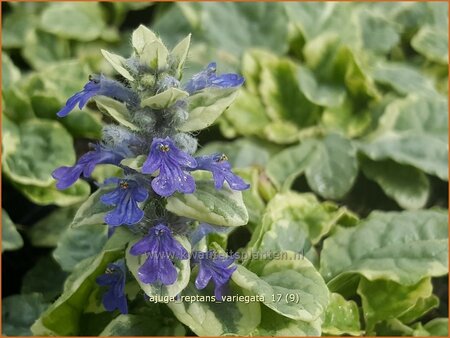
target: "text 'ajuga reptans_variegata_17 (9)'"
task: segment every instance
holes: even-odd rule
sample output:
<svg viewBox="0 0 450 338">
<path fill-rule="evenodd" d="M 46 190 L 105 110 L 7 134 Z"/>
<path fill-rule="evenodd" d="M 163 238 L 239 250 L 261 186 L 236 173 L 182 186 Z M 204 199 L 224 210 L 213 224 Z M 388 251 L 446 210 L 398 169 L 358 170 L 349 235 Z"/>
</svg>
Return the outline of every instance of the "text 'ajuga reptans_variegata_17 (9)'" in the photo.
<svg viewBox="0 0 450 338">
<path fill-rule="evenodd" d="M 243 77 L 237 74 L 217 74 L 216 63 L 212 62 L 201 71 L 186 81 L 182 80 L 183 67 L 187 58 L 190 44 L 190 35 L 181 41 L 170 52 L 156 34 L 142 25 L 132 33 L 132 55 L 127 58 L 102 50 L 104 57 L 121 76 L 121 81 L 110 79 L 102 74 L 92 74 L 83 88 L 68 99 L 65 106 L 56 114 L 60 117 L 66 117 L 77 105 L 80 110 L 90 101 L 94 101 L 102 112 L 109 114 L 118 124 L 104 125 L 102 140 L 98 143 L 90 145 L 91 150 L 80 157 L 74 165 L 61 167 L 54 170 L 53 175 L 59 189 L 70 188 L 80 177 L 89 178 L 97 165 L 106 164 L 117 166 L 124 174 L 120 177 L 111 177 L 97 184 L 102 189 L 107 189 L 99 201 L 108 209 L 103 219 L 109 228 L 108 235 L 112 236 L 117 227 L 125 227 L 135 234 L 136 240 L 129 245 L 129 255 L 140 258 L 142 263 L 133 274 L 139 283 L 161 286 L 169 286 L 176 283 L 179 273 L 178 263 L 190 260 L 189 268 L 198 266 L 195 284 L 198 289 L 204 289 L 211 279 L 215 285 L 215 295 L 219 297 L 227 292 L 227 284 L 236 268 L 233 258 L 206 249 L 197 235 L 195 241 L 189 242 L 201 227 L 205 227 L 206 223 L 177 212 L 163 210 L 168 199 L 184 195 L 195 195 L 197 186 L 194 176 L 197 171 L 210 171 L 210 184 L 218 190 L 226 189 L 233 193 L 250 188 L 248 183 L 234 173 L 225 154 L 214 154 L 196 157 L 197 141 L 191 132 L 199 130 L 211 125 L 236 97 L 237 91 L 244 81 Z M 122 258 L 109 264 L 104 274 L 97 278 L 97 283 L 106 288 L 103 298 L 103 305 L 108 312 L 117 309 L 122 313 L 128 313 L 125 285 L 127 278 L 133 278 L 129 275 L 126 261 Z M 221 224 L 209 224 L 208 228 L 220 230 Z M 200 253 L 205 253 L 204 258 L 198 258 Z M 215 98 L 223 103 L 214 104 Z"/>
</svg>

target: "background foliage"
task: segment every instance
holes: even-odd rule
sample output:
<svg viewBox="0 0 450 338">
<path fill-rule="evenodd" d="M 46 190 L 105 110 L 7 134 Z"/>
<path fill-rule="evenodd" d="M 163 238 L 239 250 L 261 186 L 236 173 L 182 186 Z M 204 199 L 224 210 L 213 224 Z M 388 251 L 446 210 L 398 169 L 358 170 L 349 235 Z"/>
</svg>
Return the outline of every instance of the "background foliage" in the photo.
<svg viewBox="0 0 450 338">
<path fill-rule="evenodd" d="M 2 217 L 3 277 L 3 334 L 24 335 L 36 334 L 121 335 L 217 335 L 227 333 L 262 335 L 447 335 L 447 284 L 448 78 L 448 9 L 445 3 L 91 3 L 3 3 L 2 68 L 2 147 L 3 209 Z M 244 261 L 233 277 L 233 289 L 238 293 L 267 295 L 301 292 L 301 307 L 287 301 L 276 304 L 148 304 L 132 284 L 127 294 L 132 305 L 130 314 L 105 313 L 99 304 L 99 289 L 92 281 L 123 249 L 121 242 L 107 242 L 105 227 L 97 224 L 69 228 L 80 205 L 96 187 L 90 182 L 78 182 L 72 189 L 57 191 L 50 173 L 58 166 L 72 164 L 87 148 L 88 142 L 100 138 L 102 117 L 93 104 L 62 119 L 55 116 L 67 98 L 82 87 L 91 72 L 115 74 L 99 52 L 102 47 L 119 54 L 129 54 L 129 33 L 141 23 L 155 30 L 170 47 L 191 32 L 193 40 L 185 78 L 215 59 L 221 72 L 234 71 L 244 75 L 246 82 L 236 101 L 213 126 L 200 134 L 201 152 L 224 151 L 238 171 L 253 187 L 243 194 L 251 222 L 229 234 L 212 235 L 208 238 L 231 250 L 301 252 L 307 257 L 301 261 Z M 92 175 L 100 182 L 112 169 L 104 165 Z M 214 318 L 206 326 L 198 322 L 199 315 Z"/>
</svg>

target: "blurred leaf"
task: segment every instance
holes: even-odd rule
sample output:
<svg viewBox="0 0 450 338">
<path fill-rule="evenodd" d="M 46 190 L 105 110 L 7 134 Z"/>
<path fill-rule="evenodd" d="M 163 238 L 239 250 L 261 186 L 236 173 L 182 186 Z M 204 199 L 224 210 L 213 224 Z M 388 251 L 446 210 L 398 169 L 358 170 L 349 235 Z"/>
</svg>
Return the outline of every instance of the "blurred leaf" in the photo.
<svg viewBox="0 0 450 338">
<path fill-rule="evenodd" d="M 426 298 L 419 298 L 414 306 L 397 318 L 404 323 L 409 324 L 415 321 L 433 309 L 439 306 L 440 301 L 438 297 L 434 295 L 432 295 Z"/>
<path fill-rule="evenodd" d="M 307 181 L 312 190 L 325 198 L 336 199 L 342 198 L 352 187 L 357 175 L 358 169 L 358 165 L 356 157 L 356 149 L 351 141 L 337 134 L 329 134 L 325 139 L 315 141 L 315 151 L 305 171 Z"/>
<path fill-rule="evenodd" d="M 207 32 L 206 37 L 212 45 L 216 46 L 225 51 L 240 56 L 246 48 L 253 47 L 262 47 L 280 53 L 287 51 L 287 34 L 286 15 L 282 5 L 275 3 L 224 3 L 201 3 L 201 26 L 203 31 Z M 270 25 L 266 24 L 270 21 Z"/>
<path fill-rule="evenodd" d="M 153 318 L 149 322 L 149 316 L 143 315 L 126 314 L 126 315 L 121 314 L 111 321 L 100 334 L 100 336 L 123 336 L 127 335 L 136 336 L 156 336 L 160 335 L 165 336 L 184 336 L 186 332 L 182 324 L 178 323 L 173 323 L 169 326 L 165 326 L 164 323 L 165 318 Z"/>
<path fill-rule="evenodd" d="M 20 70 L 15 66 L 8 54 L 2 52 L 2 84 L 3 90 L 4 90 L 13 85 L 19 81 L 21 74 Z"/>
<path fill-rule="evenodd" d="M 7 212 L 3 209 L 2 210 L 2 248 L 2 252 L 4 251 L 15 250 L 20 249 L 23 245 L 23 240 L 20 234 L 17 230 L 14 224 L 10 218 Z"/>
<path fill-rule="evenodd" d="M 64 207 L 79 203 L 85 200 L 90 195 L 90 187 L 87 182 L 79 180 L 72 186 L 64 190 L 57 189 L 54 181 L 49 187 L 43 187 L 13 183 L 14 186 L 32 202 L 39 205 L 48 205 L 53 204 L 62 207 Z"/>
<path fill-rule="evenodd" d="M 2 96 L 3 98 L 3 102 L 6 107 L 5 108 L 4 114 L 15 123 L 20 123 L 26 120 L 34 118 L 35 116 L 29 97 L 18 88 L 15 86 L 3 90 Z"/>
<path fill-rule="evenodd" d="M 303 257 L 299 259 L 294 252 L 276 251 L 281 254 L 279 259 L 275 258 L 269 261 L 265 260 L 260 262 L 259 269 L 256 274 L 239 265 L 231 280 L 244 289 L 250 290 L 252 294 L 261 295 L 264 299 L 263 303 L 277 313 L 292 319 L 310 322 L 319 319 L 322 314 L 328 305 L 329 299 L 328 290 L 325 283 L 319 273 L 309 261 Z"/>
<path fill-rule="evenodd" d="M 271 336 L 275 337 L 280 336 L 294 336 L 298 337 L 303 336 L 321 336 L 321 320 L 319 319 L 310 322 L 306 322 L 298 320 L 294 320 L 279 314 L 264 306 L 261 306 L 261 322 L 252 334 L 256 336 Z"/>
<path fill-rule="evenodd" d="M 21 293 L 26 294 L 36 292 L 42 294 L 45 301 L 51 302 L 56 296 L 60 295 L 63 289 L 63 285 L 67 275 L 53 259 L 49 256 L 45 256 L 38 260 L 38 261 L 33 268 L 28 271 L 24 276 L 22 282 Z"/>
<path fill-rule="evenodd" d="M 369 178 L 377 182 L 386 194 L 397 202 L 403 209 L 419 209 L 424 207 L 428 200 L 430 193 L 430 185 L 427 176 L 419 170 L 413 167 L 399 164 L 391 160 L 378 161 L 378 162 L 365 158 L 360 158 L 359 162 L 363 173 Z"/>
<path fill-rule="evenodd" d="M 315 142 L 305 141 L 298 145 L 292 146 L 285 149 L 270 158 L 266 168 L 266 173 L 273 183 L 279 190 L 284 191 L 288 190 L 292 185 L 296 178 L 302 174 L 311 162 L 314 155 L 315 157 L 316 146 Z"/>
<path fill-rule="evenodd" d="M 25 44 L 25 38 L 28 32 L 34 28 L 36 24 L 36 15 L 33 13 L 27 13 L 23 9 L 23 7 L 16 7 L 12 12 L 7 14 L 3 16 L 2 31 L 2 48 L 10 49 L 11 48 L 22 48 Z M 1 70 L 5 70 L 4 66 Z"/>
<path fill-rule="evenodd" d="M 413 38 L 411 42 L 412 47 L 417 51 L 422 54 L 428 59 L 442 64 L 447 65 L 449 61 L 448 52 L 448 36 L 447 29 L 440 31 L 437 30 L 428 26 L 423 26 L 419 31 Z"/>
<path fill-rule="evenodd" d="M 448 335 L 448 318 L 435 318 L 424 325 L 424 329 L 428 332 L 429 332 L 430 336 L 442 336 L 447 337 Z"/>
<path fill-rule="evenodd" d="M 98 256 L 86 259 L 79 263 L 76 268 L 68 278 L 65 284 L 63 293 L 41 316 L 32 326 L 32 331 L 34 335 L 51 335 L 62 336 L 77 335 L 80 330 L 80 326 L 81 316 L 91 293 L 99 288 L 94 279 L 104 272 L 108 264 L 120 258 L 123 254 L 124 246 L 122 242 L 121 245 L 112 246 L 101 252 Z"/>
<path fill-rule="evenodd" d="M 51 121 L 34 119 L 26 121 L 20 125 L 16 125 L 4 117 L 3 122 L 3 146 L 2 161 L 4 173 L 12 180 L 20 184 L 27 184 L 40 187 L 46 187 L 51 185 L 53 181 L 51 174 L 53 170 L 60 166 L 72 164 L 75 160 L 75 155 L 72 146 L 73 139 L 60 124 Z"/>
<path fill-rule="evenodd" d="M 27 234 L 33 246 L 42 247 L 56 247 L 61 236 L 67 229 L 80 205 L 77 204 L 70 207 L 60 208 L 52 212 L 52 213 L 40 220 L 31 227 Z"/>
<path fill-rule="evenodd" d="M 179 216 L 192 218 L 200 221 L 217 225 L 230 226 L 239 226 L 247 224 L 248 220 L 248 213 L 243 201 L 241 191 L 235 191 L 230 189 L 226 183 L 219 191 L 215 188 L 213 182 L 204 180 L 196 181 L 196 192 L 187 194 L 176 193 L 168 198 L 166 206 L 167 210 Z"/>
<path fill-rule="evenodd" d="M 219 303 L 210 301 L 196 301 L 196 296 L 205 296 L 210 294 L 203 291 L 198 291 L 191 282 L 183 291 L 182 295 L 193 297 L 191 302 L 170 302 L 166 305 L 171 309 L 178 320 L 189 327 L 197 336 L 215 336 L 227 334 L 240 335 L 247 335 L 254 330 L 260 321 L 260 305 L 256 302 L 244 303 L 246 302 L 223 302 Z M 246 292 L 232 283 L 230 283 L 230 292 L 234 295 L 249 295 Z"/>
<path fill-rule="evenodd" d="M 61 38 L 52 34 L 50 34 L 40 30 L 30 30 L 25 38 L 25 42 L 26 48 L 22 48 L 22 56 L 33 68 L 39 70 L 60 60 L 70 58 L 70 48 L 69 41 Z"/>
<path fill-rule="evenodd" d="M 372 160 L 378 160 L 391 159 L 399 163 L 413 166 L 444 180 L 448 180 L 448 125 L 447 100 L 434 96 L 421 96 L 413 94 L 403 99 L 396 100 L 387 106 L 384 114 L 380 120 L 378 130 L 370 137 L 369 142 L 362 144 L 360 149 Z"/>
<path fill-rule="evenodd" d="M 337 228 L 333 235 L 325 240 L 321 254 L 321 273 L 328 282 L 329 288 L 334 291 L 339 289 L 351 274 L 359 273 L 369 280 L 384 279 L 405 285 L 412 285 L 417 283 L 425 277 L 432 277 L 445 275 L 448 271 L 447 260 L 448 247 L 447 242 L 448 237 L 447 228 L 448 217 L 446 213 L 441 210 L 421 210 L 417 211 L 389 212 L 374 211 L 368 218 L 355 227 L 351 228 Z"/>
<path fill-rule="evenodd" d="M 358 287 L 358 293 L 362 299 L 362 303 L 366 324 L 366 330 L 370 335 L 376 323 L 385 320 L 399 317 L 413 307 L 417 303 L 420 298 L 424 299 L 430 297 L 432 293 L 432 286 L 430 278 L 424 278 L 417 284 L 405 286 L 388 280 L 369 281 L 362 277 Z"/>
<path fill-rule="evenodd" d="M 68 228 L 61 236 L 53 253 L 53 257 L 61 266 L 64 271 L 73 271 L 76 265 L 83 260 L 90 257 L 98 254 L 103 248 L 107 240 L 107 226 L 103 225 L 96 225 L 94 226 L 89 226 L 77 228 Z"/>
<path fill-rule="evenodd" d="M 41 294 L 37 293 L 30 293 L 32 294 L 20 295 L 15 295 L 4 298 L 2 304 L 2 334 L 10 336 L 29 336 L 33 335 L 30 328 L 33 323 L 48 306 L 45 302 Z"/>
<path fill-rule="evenodd" d="M 73 39 L 81 41 L 90 41 L 99 38 L 105 26 L 103 19 L 103 15 L 100 3 L 63 3 L 61 4 L 50 4 L 43 12 L 40 19 L 40 26 L 43 30 L 61 37 L 69 39 Z"/>
<path fill-rule="evenodd" d="M 338 293 L 330 293 L 330 303 L 325 313 L 325 318 L 322 327 L 323 333 L 336 336 L 348 334 L 355 336 L 361 336 L 360 318 L 358 310 L 358 305 L 353 301 L 348 301 Z"/>
</svg>

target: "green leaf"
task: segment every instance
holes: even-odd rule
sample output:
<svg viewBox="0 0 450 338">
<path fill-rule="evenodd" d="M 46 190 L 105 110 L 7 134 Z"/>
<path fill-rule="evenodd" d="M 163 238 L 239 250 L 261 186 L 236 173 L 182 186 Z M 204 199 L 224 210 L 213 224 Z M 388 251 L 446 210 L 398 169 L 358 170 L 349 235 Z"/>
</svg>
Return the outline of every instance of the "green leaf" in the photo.
<svg viewBox="0 0 450 338">
<path fill-rule="evenodd" d="M 89 197 L 79 208 L 75 214 L 71 223 L 70 226 L 74 228 L 77 227 L 89 225 L 97 225 L 104 224 L 104 217 L 107 212 L 111 210 L 111 207 L 104 204 L 100 199 L 103 195 L 111 191 L 115 188 L 111 186 L 106 186 L 100 188 L 92 194 Z"/>
<path fill-rule="evenodd" d="M 79 203 L 85 200 L 90 195 L 90 187 L 88 183 L 84 181 L 77 181 L 74 185 L 64 190 L 57 189 L 54 182 L 51 186 L 43 187 L 28 185 L 23 185 L 14 183 L 13 185 L 27 197 L 32 202 L 39 205 L 46 205 L 53 204 L 62 207 L 64 207 Z"/>
<path fill-rule="evenodd" d="M 130 248 L 142 238 L 139 238 L 129 244 L 126 253 L 126 262 L 129 269 L 130 270 L 143 291 L 150 297 L 156 297 L 161 296 L 174 297 L 177 295 L 188 285 L 191 271 L 189 259 L 178 260 L 174 260 L 175 269 L 177 270 L 177 279 L 174 284 L 168 285 L 147 284 L 141 281 L 137 270 L 142 266 L 147 259 L 147 255 L 143 255 L 135 256 L 130 253 Z M 185 236 L 175 236 L 175 238 L 187 251 L 190 256 L 191 247 L 189 242 Z"/>
<path fill-rule="evenodd" d="M 120 258 L 123 254 L 123 246 L 116 246 L 103 251 L 96 257 L 87 259 L 80 263 L 68 278 L 64 286 L 64 292 L 58 300 L 49 307 L 33 325 L 31 329 L 34 335 L 46 335 L 65 336 L 76 335 L 80 332 L 81 317 L 88 300 L 92 292 L 99 288 L 94 279 L 104 272 L 108 264 Z"/>
<path fill-rule="evenodd" d="M 22 49 L 22 57 L 35 69 L 40 70 L 60 60 L 70 58 L 70 46 L 69 41 L 54 35 L 38 29 L 36 30 L 29 31 L 25 39 L 25 46 L 27 47 Z"/>
<path fill-rule="evenodd" d="M 100 111 L 109 115 L 118 122 L 126 127 L 130 128 L 132 130 L 139 130 L 139 128 L 130 121 L 130 115 L 126 105 L 120 102 L 108 97 L 104 96 L 95 96 L 94 100 L 95 100 Z"/>
<path fill-rule="evenodd" d="M 54 181 L 51 175 L 52 171 L 58 167 L 64 165 L 71 165 L 75 160 L 75 155 L 72 145 L 72 137 L 68 133 L 59 123 L 51 121 L 34 119 L 26 121 L 20 125 L 16 125 L 4 117 L 3 120 L 3 144 L 2 161 L 4 173 L 12 180 L 17 183 L 42 187 L 50 186 Z"/>
<path fill-rule="evenodd" d="M 182 295 L 192 297 L 190 301 L 178 302 L 171 302 L 167 304 L 179 321 L 188 326 L 196 335 L 201 336 L 238 335 L 247 335 L 254 330 L 260 322 L 260 306 L 258 302 L 248 302 L 250 303 L 236 301 L 219 303 L 211 301 L 199 301 L 194 298 L 209 295 L 202 291 L 198 291 L 191 282 L 183 292 Z M 250 295 L 244 290 L 242 290 L 232 283 L 230 283 L 230 295 Z"/>
<path fill-rule="evenodd" d="M 447 100 L 436 96 L 422 96 L 413 94 L 403 99 L 396 100 L 389 104 L 379 122 L 379 127 L 366 143 L 362 144 L 360 148 L 367 156 L 373 160 L 391 159 L 401 164 L 411 165 L 430 174 L 435 175 L 444 180 L 448 180 L 448 156 L 447 149 L 448 125 Z"/>
<path fill-rule="evenodd" d="M 2 304 L 2 334 L 10 336 L 31 336 L 32 334 L 30 328 L 33 323 L 48 306 L 44 301 L 42 295 L 37 293 L 31 293 L 33 294 L 19 295 L 15 295 L 4 298 Z"/>
<path fill-rule="evenodd" d="M 363 172 L 368 178 L 373 180 L 378 183 L 385 193 L 392 198 L 404 209 L 419 209 L 424 207 L 428 200 L 430 193 L 430 185 L 427 176 L 419 170 L 413 167 L 399 164 L 391 160 L 380 161 L 376 162 L 366 158 L 362 158 L 359 162 Z"/>
<path fill-rule="evenodd" d="M 357 14 L 358 24 L 361 31 L 362 48 L 365 50 L 370 50 L 382 54 L 388 53 L 391 49 L 399 43 L 400 37 L 397 31 L 396 27 L 392 21 L 387 20 L 383 16 L 375 14 L 373 11 L 366 9 L 353 13 Z"/>
<path fill-rule="evenodd" d="M 75 138 L 101 139 L 102 131 L 102 126 L 103 126 L 100 113 L 84 108 L 83 112 L 75 109 L 70 114 L 60 121 L 72 135 Z"/>
<path fill-rule="evenodd" d="M 411 41 L 411 46 L 418 52 L 424 55 L 428 59 L 439 63 L 445 65 L 447 65 L 449 61 L 448 50 L 448 36 L 447 29 L 443 30 L 439 30 L 435 28 L 427 26 L 423 26 Z"/>
<path fill-rule="evenodd" d="M 210 87 L 192 95 L 187 98 L 189 115 L 188 119 L 179 128 L 180 131 L 187 132 L 204 129 L 209 126 L 232 104 L 238 95 L 237 88 L 228 88 L 226 89 Z"/>
<path fill-rule="evenodd" d="M 125 159 L 120 162 L 121 164 L 137 171 L 141 171 L 143 165 L 147 158 L 147 155 L 138 155 L 137 157 L 133 158 L 129 158 Z"/>
<path fill-rule="evenodd" d="M 432 286 L 430 278 L 425 278 L 416 284 L 406 286 L 387 280 L 369 281 L 363 277 L 360 282 L 357 290 L 362 299 L 363 312 L 365 317 L 366 325 L 366 332 L 371 333 L 376 323 L 384 320 L 396 318 L 407 312 L 409 309 L 413 308 L 420 298 L 424 299 L 430 297 L 432 293 Z"/>
<path fill-rule="evenodd" d="M 293 252 L 284 251 L 280 253 L 281 259 L 274 259 L 267 262 L 261 262 L 259 269 L 256 274 L 240 266 L 232 276 L 232 280 L 239 286 L 256 294 L 263 298 L 263 303 L 274 311 L 286 317 L 296 320 L 311 322 L 317 320 L 325 310 L 328 304 L 329 300 L 328 290 L 325 283 L 319 273 L 309 261 L 303 257 L 299 259 L 297 255 Z"/>
<path fill-rule="evenodd" d="M 18 88 L 16 87 L 12 87 L 3 91 L 3 102 L 5 106 L 4 114 L 15 123 L 20 123 L 26 120 L 34 118 L 35 116 L 29 97 Z"/>
<path fill-rule="evenodd" d="M 20 249 L 23 245 L 23 240 L 20 234 L 17 230 L 14 224 L 10 218 L 7 212 L 3 209 L 2 210 L 2 252 L 4 251 L 15 250 Z"/>
<path fill-rule="evenodd" d="M 338 293 L 331 293 L 330 298 L 330 303 L 325 313 L 325 319 L 322 328 L 324 334 L 336 336 L 348 334 L 354 336 L 360 336 L 361 334 L 360 319 L 357 304 L 353 301 L 348 301 Z"/>
<path fill-rule="evenodd" d="M 321 253 L 321 273 L 328 282 L 328 285 L 332 291 L 339 289 L 344 281 L 352 274 L 358 273 L 369 280 L 384 279 L 405 285 L 412 285 L 417 283 L 425 277 L 441 276 L 447 273 L 447 240 L 448 236 L 447 231 L 448 218 L 446 212 L 435 210 L 421 210 L 417 211 L 391 212 L 374 212 L 364 221 L 354 228 L 338 228 L 336 232 L 324 241 L 323 249 Z"/>
<path fill-rule="evenodd" d="M 130 81 L 134 81 L 134 79 L 130 72 L 123 66 L 126 64 L 126 60 L 122 56 L 114 54 L 102 49 L 101 52 L 102 54 L 105 58 L 117 72 L 125 78 Z"/>
<path fill-rule="evenodd" d="M 434 295 L 432 295 L 426 298 L 419 298 L 414 306 L 397 318 L 404 323 L 409 324 L 415 321 L 433 309 L 439 306 L 440 301 L 438 297 Z"/>
<path fill-rule="evenodd" d="M 290 144 L 295 142 L 299 140 L 300 134 L 298 127 L 293 123 L 289 121 L 275 121 L 268 124 L 264 127 L 263 133 L 268 140 L 278 144 Z"/>
<path fill-rule="evenodd" d="M 19 69 L 14 64 L 7 53 L 2 52 L 2 82 L 3 90 L 4 90 L 13 85 L 20 80 L 21 74 Z"/>
<path fill-rule="evenodd" d="M 75 205 L 70 207 L 62 208 L 57 209 L 47 216 L 40 220 L 31 227 L 27 234 L 33 246 L 40 247 L 56 247 L 61 236 L 66 230 L 71 223 L 75 214 L 79 207 L 79 205 Z"/>
<path fill-rule="evenodd" d="M 375 66 L 372 72 L 375 81 L 381 83 L 386 84 L 390 86 L 399 93 L 405 95 L 412 93 L 412 92 L 431 93 L 435 92 L 432 80 L 421 73 L 415 68 L 408 64 L 392 62 L 378 62 Z"/>
<path fill-rule="evenodd" d="M 424 325 L 424 329 L 432 336 L 442 336 L 447 337 L 448 335 L 448 318 L 435 318 Z"/>
<path fill-rule="evenodd" d="M 96 3 L 85 3 L 81 4 L 73 3 L 65 3 L 63 4 L 50 4 L 42 13 L 40 21 L 40 26 L 43 30 L 56 35 L 60 37 L 82 41 L 91 41 L 99 38 L 102 32 L 105 27 L 105 23 L 102 18 L 102 10 L 100 4 Z"/>
<path fill-rule="evenodd" d="M 4 15 L 3 20 L 2 47 L 6 49 L 13 48 L 22 48 L 25 44 L 25 38 L 28 32 L 33 29 L 36 25 L 36 16 L 34 13 L 26 12 L 23 7 L 15 7 L 12 12 L 7 15 Z M 2 70 L 6 70 L 3 66 Z"/>
<path fill-rule="evenodd" d="M 288 59 L 277 59 L 276 61 L 267 63 L 267 66 L 261 69 L 259 88 L 260 95 L 266 107 L 267 114 L 271 119 L 276 121 L 283 120 L 289 121 L 302 128 L 307 127 L 313 124 L 317 121 L 318 115 L 317 107 L 308 100 L 300 89 L 297 77 L 298 67 Z"/>
<path fill-rule="evenodd" d="M 298 69 L 297 76 L 300 89 L 308 100 L 317 105 L 329 107 L 338 106 L 342 104 L 345 98 L 346 93 L 344 87 L 336 85 L 319 83 L 312 72 L 306 67 L 300 66 Z"/>
<path fill-rule="evenodd" d="M 62 293 L 63 285 L 67 275 L 55 261 L 49 256 L 45 256 L 38 260 L 35 266 L 26 273 L 22 281 L 21 293 L 25 294 L 37 292 L 43 295 L 44 300 L 49 302 Z"/>
<path fill-rule="evenodd" d="M 321 336 L 321 321 L 320 319 L 310 322 L 306 322 L 298 320 L 294 320 L 279 314 L 264 306 L 261 306 L 261 322 L 252 334 L 255 336 L 270 336 L 274 337 L 289 336 L 297 337 L 304 336 Z"/>
<path fill-rule="evenodd" d="M 242 88 L 234 103 L 227 109 L 225 111 L 219 122 L 223 122 L 224 119 L 230 123 L 235 131 L 239 134 L 247 136 L 254 135 L 259 135 L 270 121 L 265 112 L 265 109 L 262 103 L 258 97 L 245 88 Z"/>
<path fill-rule="evenodd" d="M 356 178 L 358 170 L 358 165 L 356 157 L 356 149 L 351 141 L 337 134 L 329 134 L 321 141 L 316 141 L 316 148 L 315 153 L 305 171 L 307 181 L 311 189 L 323 197 L 331 199 L 340 199 L 350 190 Z"/>
<path fill-rule="evenodd" d="M 168 318 L 152 318 L 149 321 L 149 316 L 145 315 L 125 314 L 127 315 L 121 314 L 113 319 L 103 330 L 99 335 L 102 336 L 157 336 L 185 336 L 185 330 L 181 323 L 176 322 L 170 323 L 171 325 L 164 325 Z"/>
<path fill-rule="evenodd" d="M 153 31 L 152 31 L 143 25 L 141 24 L 138 28 L 133 31 L 132 36 L 132 45 L 133 47 L 140 56 L 143 53 L 146 46 L 151 43 L 158 39 L 158 38 Z"/>
<path fill-rule="evenodd" d="M 103 248 L 107 240 L 108 227 L 103 225 L 97 225 L 95 226 L 89 226 L 77 228 L 68 228 L 66 232 L 62 234 L 56 248 L 53 252 L 53 257 L 61 266 L 64 271 L 72 271 L 79 262 L 83 260 L 99 253 Z"/>
<path fill-rule="evenodd" d="M 266 170 L 267 175 L 272 182 L 279 190 L 284 191 L 288 190 L 292 185 L 296 178 L 302 174 L 310 164 L 312 159 L 314 158 L 317 144 L 315 142 L 305 141 L 298 145 L 292 146 L 285 149 L 270 158 L 269 162 L 267 163 Z"/>
<path fill-rule="evenodd" d="M 189 93 L 186 92 L 177 88 L 172 87 L 163 92 L 157 94 L 151 97 L 141 100 L 141 107 L 149 107 L 155 109 L 162 109 L 167 108 L 173 105 L 179 100 L 183 99 L 189 96 Z"/>
<path fill-rule="evenodd" d="M 171 63 L 170 61 L 171 66 L 175 71 L 175 76 L 177 79 L 181 79 L 182 75 L 183 68 L 187 58 L 189 50 L 191 39 L 191 34 L 190 34 L 181 41 L 174 47 L 170 53 Z"/>
<path fill-rule="evenodd" d="M 287 34 L 286 15 L 283 7 L 275 3 L 256 3 L 252 4 L 246 3 L 224 3 L 201 4 L 200 18 L 203 31 L 207 33 L 205 37 L 211 44 L 229 53 L 239 56 L 250 47 L 260 47 L 280 53 L 287 52 Z M 227 26 L 226 30 L 222 29 Z M 270 25 L 266 24 L 270 21 Z"/>
<path fill-rule="evenodd" d="M 248 220 L 248 213 L 243 201 L 241 191 L 235 191 L 229 188 L 226 183 L 221 189 L 215 189 L 214 185 L 212 181 L 196 181 L 196 191 L 191 194 L 186 194 L 176 193 L 168 198 L 166 206 L 167 210 L 179 216 L 182 216 L 217 225 L 230 226 L 239 226 L 247 224 Z"/>
</svg>

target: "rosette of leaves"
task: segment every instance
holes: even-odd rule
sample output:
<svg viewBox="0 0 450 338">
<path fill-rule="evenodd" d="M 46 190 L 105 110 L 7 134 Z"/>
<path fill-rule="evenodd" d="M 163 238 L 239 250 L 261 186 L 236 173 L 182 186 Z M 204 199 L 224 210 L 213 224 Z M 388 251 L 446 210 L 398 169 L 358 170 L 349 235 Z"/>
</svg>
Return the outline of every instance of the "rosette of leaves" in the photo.
<svg viewBox="0 0 450 338">
<path fill-rule="evenodd" d="M 280 146 L 281 151 L 267 162 L 267 175 L 279 191 L 289 189 L 297 178 L 303 175 L 311 190 L 327 199 L 341 200 L 348 196 L 360 172 L 378 184 L 385 194 L 404 209 L 419 209 L 427 204 L 431 193 L 430 179 L 448 181 L 448 149 L 447 76 L 445 70 L 448 64 L 447 41 L 448 19 L 443 15 L 447 10 L 447 4 L 377 4 L 365 5 L 332 3 L 314 4 L 284 4 L 286 12 L 277 15 L 289 17 L 289 52 L 275 54 L 256 42 L 258 49 L 235 52 L 236 58 L 242 55 L 240 68 L 246 80 L 245 86 L 236 102 L 220 119 L 220 127 L 223 134 L 229 137 L 243 136 L 265 140 Z M 205 5 L 198 9 L 199 25 L 204 28 L 208 27 L 209 19 L 219 12 L 214 9 Z M 225 12 L 233 7 L 243 15 L 245 9 L 224 3 L 221 9 Z M 273 50 L 283 51 L 281 47 Z"/>
</svg>

